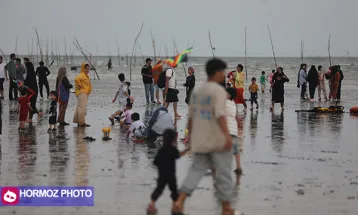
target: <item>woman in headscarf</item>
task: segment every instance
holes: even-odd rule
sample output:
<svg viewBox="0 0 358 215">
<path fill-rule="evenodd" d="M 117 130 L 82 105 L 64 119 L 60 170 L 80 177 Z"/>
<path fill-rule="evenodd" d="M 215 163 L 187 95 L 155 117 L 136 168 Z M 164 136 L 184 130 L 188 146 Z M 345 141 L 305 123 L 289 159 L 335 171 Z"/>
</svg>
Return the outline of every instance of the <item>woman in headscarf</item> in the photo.
<svg viewBox="0 0 358 215">
<path fill-rule="evenodd" d="M 285 82 L 289 82 L 289 80 L 285 74 L 283 73 L 283 69 L 284 68 L 281 67 L 277 68 L 277 72 L 273 75 L 272 82 L 272 106 L 270 109 L 272 112 L 274 109 L 274 104 L 276 103 L 280 103 L 282 111 L 284 110 L 284 84 Z"/>
<path fill-rule="evenodd" d="M 78 124 L 78 126 L 85 127 L 89 127 L 90 125 L 86 123 L 85 116 L 87 111 L 88 97 L 92 91 L 92 86 L 90 82 L 90 79 L 88 74 L 90 70 L 90 68 L 89 64 L 83 63 L 82 63 L 81 67 L 81 71 L 79 75 L 75 78 L 75 94 L 77 98 L 77 103 L 73 120 L 73 122 Z"/>
<path fill-rule="evenodd" d="M 310 100 L 312 102 L 314 101 L 314 97 L 316 88 L 319 83 L 319 79 L 318 72 L 315 66 L 313 65 L 312 65 L 308 73 L 307 78 L 307 82 L 309 82 L 309 86 Z"/>
<path fill-rule="evenodd" d="M 56 88 L 58 95 L 59 109 L 58 120 L 57 120 L 60 125 L 65 125 L 63 126 L 69 125 L 69 123 L 65 122 L 65 115 L 69 99 L 70 94 L 70 90 L 73 86 L 70 83 L 66 75 L 67 75 L 66 67 L 60 67 L 58 71 L 58 75 L 56 81 Z"/>
<path fill-rule="evenodd" d="M 38 95 L 38 87 L 37 82 L 36 75 L 33 64 L 31 62 L 27 61 L 25 61 L 26 71 L 27 69 L 27 74 L 24 84 L 27 88 L 28 91 L 33 95 L 30 100 L 32 109 L 32 110 L 33 111 L 29 110 L 29 118 L 27 122 L 30 123 L 32 123 L 32 119 L 34 114 L 38 114 L 38 117 L 41 117 L 41 114 L 36 107 L 36 103 Z"/>
<path fill-rule="evenodd" d="M 237 70 L 235 71 L 234 80 L 234 88 L 236 88 L 237 92 L 237 96 L 234 101 L 235 101 L 236 104 L 243 104 L 245 109 L 247 108 L 246 102 L 244 97 L 245 79 L 245 75 L 243 71 L 243 67 L 240 63 L 237 67 Z"/>
<path fill-rule="evenodd" d="M 338 67 L 336 66 L 332 66 L 334 67 L 331 67 L 329 72 L 326 74 L 326 78 L 329 79 L 330 92 L 329 95 L 329 100 L 331 100 L 331 98 L 336 99 L 337 99 L 337 95 L 340 79 L 341 81 L 341 78 Z"/>
</svg>

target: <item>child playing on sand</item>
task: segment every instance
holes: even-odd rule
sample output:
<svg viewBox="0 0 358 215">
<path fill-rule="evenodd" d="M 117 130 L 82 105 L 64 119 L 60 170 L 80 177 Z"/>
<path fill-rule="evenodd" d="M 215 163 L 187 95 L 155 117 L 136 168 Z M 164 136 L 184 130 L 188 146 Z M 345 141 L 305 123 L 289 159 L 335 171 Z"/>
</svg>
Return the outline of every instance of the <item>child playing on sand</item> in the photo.
<svg viewBox="0 0 358 215">
<path fill-rule="evenodd" d="M 260 78 L 261 90 L 263 94 L 265 92 L 266 82 L 265 71 L 262 71 L 262 74 Z"/>
<path fill-rule="evenodd" d="M 171 197 L 174 203 L 178 197 L 177 185 L 176 172 L 176 160 L 187 153 L 189 149 L 185 149 L 183 152 L 179 152 L 176 146 L 177 134 L 173 129 L 167 129 L 163 135 L 163 146 L 159 149 L 154 161 L 154 165 L 158 166 L 158 173 L 157 186 L 151 196 L 151 201 L 147 208 L 147 212 L 152 214 L 157 212 L 155 205 L 156 202 L 164 190 L 165 186 L 168 185 L 171 192 Z"/>
<path fill-rule="evenodd" d="M 233 147 L 233 153 L 235 157 L 236 163 L 236 168 L 234 172 L 235 172 L 239 177 L 242 173 L 240 158 L 239 146 L 238 137 L 238 127 L 239 123 L 237 115 L 237 107 L 234 101 L 234 99 L 237 95 L 237 91 L 233 88 L 227 88 L 228 100 L 227 98 L 226 104 L 228 128 L 230 135 L 232 136 L 233 144 L 232 149 Z"/>
<path fill-rule="evenodd" d="M 253 110 L 253 103 L 257 104 L 256 105 L 256 109 L 260 108 L 259 107 L 257 100 L 259 87 L 258 86 L 256 83 L 256 79 L 254 76 L 251 81 L 252 82 L 250 86 L 249 87 L 250 96 L 251 106 L 251 110 Z"/>
<path fill-rule="evenodd" d="M 124 83 L 125 79 L 125 75 L 122 73 L 121 72 L 118 76 L 119 81 L 120 79 L 119 89 L 118 89 L 114 98 L 112 101 L 114 103 L 118 98 L 119 107 L 120 109 L 118 110 L 108 118 L 111 122 L 113 126 L 114 124 L 114 120 L 116 116 L 121 116 L 125 108 L 125 106 L 127 102 L 127 98 L 131 99 L 130 100 L 130 101 L 134 101 L 132 97 L 128 94 L 128 88 L 126 84 Z"/>
<path fill-rule="evenodd" d="M 28 95 L 28 92 L 25 87 L 21 87 L 19 90 L 21 95 L 18 99 L 18 106 L 19 118 L 20 124 L 18 129 L 21 130 L 25 130 L 24 126 L 28 116 L 29 110 L 32 111 L 31 102 L 30 103 L 31 96 Z"/>
<path fill-rule="evenodd" d="M 132 113 L 131 116 L 132 124 L 131 124 L 129 129 L 127 133 L 127 140 L 132 132 L 133 136 L 133 141 L 138 142 L 139 142 L 143 141 L 145 137 L 144 132 L 146 128 L 145 124 L 141 121 L 140 120 L 140 115 L 137 113 Z"/>
<path fill-rule="evenodd" d="M 50 130 L 56 131 L 57 129 L 57 99 L 58 95 L 56 91 L 51 91 L 49 97 L 51 101 L 51 104 L 49 114 L 50 114 L 49 121 L 49 127 L 48 131 L 52 131 Z"/>
<path fill-rule="evenodd" d="M 132 124 L 132 119 L 131 117 L 133 113 L 132 108 L 132 104 L 130 103 L 128 104 L 127 104 L 124 112 L 120 118 L 119 117 L 119 121 L 124 118 L 123 124 L 121 123 L 122 125 L 129 126 Z"/>
</svg>

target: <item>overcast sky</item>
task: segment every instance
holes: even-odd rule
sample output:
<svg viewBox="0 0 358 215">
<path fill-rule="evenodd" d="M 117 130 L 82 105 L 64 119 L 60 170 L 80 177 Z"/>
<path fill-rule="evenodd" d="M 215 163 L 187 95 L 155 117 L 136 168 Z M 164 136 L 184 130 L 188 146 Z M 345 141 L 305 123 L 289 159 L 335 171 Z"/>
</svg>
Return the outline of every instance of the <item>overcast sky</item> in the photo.
<svg viewBox="0 0 358 215">
<path fill-rule="evenodd" d="M 268 23 L 271 29 L 275 50 L 277 56 L 300 56 L 300 40 L 304 39 L 305 49 L 305 56 L 327 56 L 328 35 L 332 34 L 331 51 L 333 56 L 347 56 L 348 51 L 353 56 L 358 56 L 358 24 L 358 0 L 219 0 L 81 0 L 1 0 L 0 15 L 2 26 L 0 41 L 0 47 L 6 54 L 15 50 L 16 36 L 18 36 L 18 53 L 27 53 L 27 41 L 31 42 L 35 37 L 33 26 L 37 27 L 44 43 L 49 38 L 51 50 L 51 38 L 57 40 L 60 51 L 64 53 L 64 37 L 68 45 L 72 47 L 73 36 L 77 37 L 83 47 L 87 48 L 93 55 L 98 54 L 108 55 L 109 50 L 112 55 L 116 55 L 116 37 L 118 37 L 121 54 L 131 53 L 134 39 L 143 22 L 144 26 L 139 39 L 139 44 L 144 55 L 153 55 L 150 36 L 150 28 L 156 38 L 158 53 L 161 46 L 161 54 L 165 53 L 165 43 L 167 43 L 169 54 L 173 54 L 173 46 L 172 37 L 174 37 L 180 50 L 184 49 L 195 41 L 193 55 L 200 56 L 210 56 L 211 52 L 209 44 L 208 32 L 210 28 L 213 45 L 216 49 L 216 56 L 244 56 L 244 47 L 245 27 L 247 27 L 247 48 L 248 56 L 273 56 L 267 28 Z M 108 40 L 111 45 L 108 51 Z M 140 55 L 139 49 L 135 52 Z"/>
</svg>

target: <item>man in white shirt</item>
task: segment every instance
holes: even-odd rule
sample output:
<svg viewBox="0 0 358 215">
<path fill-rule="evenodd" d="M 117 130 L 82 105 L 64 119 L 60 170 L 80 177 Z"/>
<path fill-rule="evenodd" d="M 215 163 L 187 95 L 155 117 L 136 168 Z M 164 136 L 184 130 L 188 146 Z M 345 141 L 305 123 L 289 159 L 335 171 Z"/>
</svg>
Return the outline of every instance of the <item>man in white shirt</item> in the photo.
<svg viewBox="0 0 358 215">
<path fill-rule="evenodd" d="M 6 78 L 6 80 L 8 80 L 7 73 L 5 73 L 5 69 L 4 68 L 6 64 L 3 62 L 3 58 L 4 57 L 0 56 L 0 98 L 3 99 L 4 99 L 4 89 L 3 84 Z"/>
<path fill-rule="evenodd" d="M 175 118 L 178 118 L 182 117 L 178 114 L 177 109 L 178 95 L 179 91 L 176 88 L 176 78 L 175 71 L 173 67 L 170 67 L 170 68 L 166 70 L 166 77 L 165 92 L 166 96 L 165 107 L 168 108 L 170 103 L 173 103 Z"/>
</svg>

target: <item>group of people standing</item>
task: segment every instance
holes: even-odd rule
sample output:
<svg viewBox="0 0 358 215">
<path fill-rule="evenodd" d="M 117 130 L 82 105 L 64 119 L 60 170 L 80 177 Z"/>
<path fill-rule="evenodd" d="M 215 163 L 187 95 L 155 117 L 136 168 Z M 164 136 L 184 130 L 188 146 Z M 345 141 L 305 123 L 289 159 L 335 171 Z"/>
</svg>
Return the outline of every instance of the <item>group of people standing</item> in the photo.
<svg viewBox="0 0 358 215">
<path fill-rule="evenodd" d="M 16 58 L 16 54 L 10 54 L 10 61 L 5 64 L 1 55 L 0 58 L 0 96 L 3 101 L 4 97 L 4 89 L 3 84 L 5 80 L 9 82 L 9 101 L 19 101 L 19 106 L 20 122 L 32 123 L 33 114 L 38 114 L 39 118 L 43 115 L 42 111 L 38 110 L 36 106 L 38 95 L 39 94 L 43 100 L 43 87 L 46 87 L 47 97 L 51 102 L 50 112 L 52 114 L 49 121 L 50 125 L 59 123 L 61 125 L 70 125 L 65 120 L 65 116 L 71 91 L 70 90 L 73 86 L 68 79 L 66 67 L 59 67 L 58 74 L 56 80 L 56 89 L 51 92 L 47 77 L 51 74 L 49 69 L 44 64 L 44 62 L 39 62 L 39 67 L 35 70 L 33 63 L 27 58 L 23 58 L 25 65 L 21 64 L 21 58 Z M 90 68 L 88 64 L 84 63 L 81 66 L 81 72 L 75 79 L 75 94 L 77 97 L 77 105 L 74 116 L 73 122 L 78 124 L 80 126 L 89 127 L 85 120 L 88 98 L 92 90 L 92 86 L 88 75 Z M 18 93 L 20 92 L 21 99 L 19 98 Z M 58 112 L 57 109 L 57 103 L 59 103 Z"/>
<path fill-rule="evenodd" d="M 338 102 L 341 98 L 341 87 L 342 81 L 344 77 L 343 73 L 339 65 L 331 66 L 327 72 L 323 72 L 323 68 L 320 64 L 318 67 L 318 71 L 315 65 L 312 65 L 309 71 L 307 73 L 307 64 L 301 64 L 300 69 L 298 76 L 297 87 L 301 89 L 301 100 L 310 100 L 312 103 L 314 100 L 316 89 L 318 90 L 318 100 L 321 101 L 323 96 L 325 101 L 333 99 Z M 327 98 L 326 81 L 324 80 L 328 80 L 329 84 L 329 93 Z M 308 98 L 306 91 L 307 91 L 307 84 L 308 82 L 309 96 Z"/>
<path fill-rule="evenodd" d="M 161 104 L 159 97 L 159 91 L 162 91 L 163 104 L 167 109 L 172 102 L 173 104 L 175 118 L 179 118 L 182 117 L 178 114 L 177 107 L 179 90 L 177 89 L 177 85 L 175 67 L 169 67 L 163 70 L 162 62 L 159 58 L 156 64 L 152 69 L 151 63 L 152 65 L 153 60 L 147 57 L 146 63 L 142 68 L 141 73 L 145 91 L 145 95 L 147 104 Z M 194 68 L 189 66 L 188 71 L 189 76 L 188 76 L 185 84 L 187 95 L 185 100 L 188 105 L 189 102 L 190 94 L 194 88 L 195 84 Z M 154 99 L 154 88 L 155 90 L 156 102 Z"/>
</svg>

